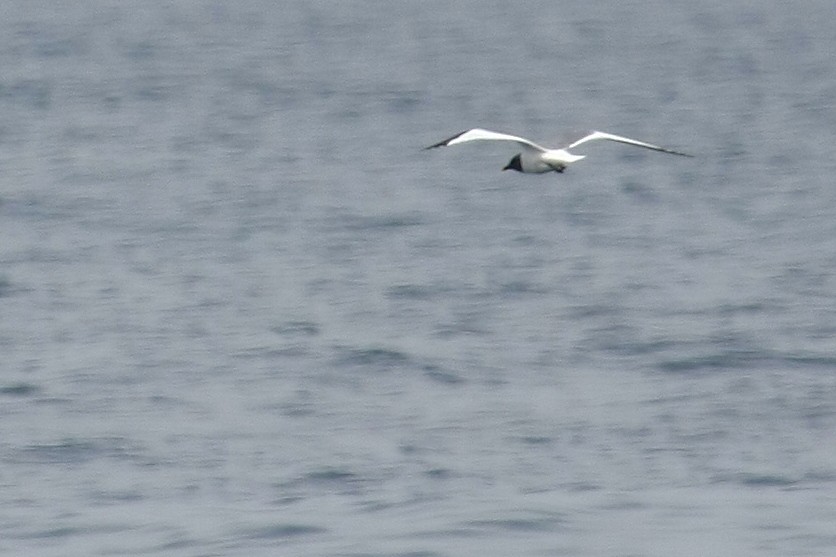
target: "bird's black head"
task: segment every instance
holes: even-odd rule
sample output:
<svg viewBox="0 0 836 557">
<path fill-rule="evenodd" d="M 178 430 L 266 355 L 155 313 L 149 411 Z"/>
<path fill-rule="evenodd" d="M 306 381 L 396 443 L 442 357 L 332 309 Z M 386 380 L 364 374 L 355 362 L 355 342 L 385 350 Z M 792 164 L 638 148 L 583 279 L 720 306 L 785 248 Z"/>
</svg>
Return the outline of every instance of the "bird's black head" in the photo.
<svg viewBox="0 0 836 557">
<path fill-rule="evenodd" d="M 521 156 L 522 155 L 518 154 L 513 157 L 510 161 L 502 170 L 514 170 L 522 173 Z"/>
</svg>

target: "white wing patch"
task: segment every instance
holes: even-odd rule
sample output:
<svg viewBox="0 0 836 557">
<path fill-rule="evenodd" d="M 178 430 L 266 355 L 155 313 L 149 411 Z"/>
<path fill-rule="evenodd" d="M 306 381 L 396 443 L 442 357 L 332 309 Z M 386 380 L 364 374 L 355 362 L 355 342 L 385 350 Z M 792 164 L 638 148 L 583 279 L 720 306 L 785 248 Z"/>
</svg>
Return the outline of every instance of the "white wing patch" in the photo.
<svg viewBox="0 0 836 557">
<path fill-rule="evenodd" d="M 689 157 L 694 156 L 685 153 L 662 147 L 652 144 L 617 135 L 599 131 L 593 131 L 593 132 L 567 146 L 566 149 L 571 149 L 584 143 L 596 140 L 608 140 L 636 146 L 667 153 L 672 154 Z"/>
<path fill-rule="evenodd" d="M 526 149 L 542 153 L 548 150 L 527 139 L 511 135 L 487 130 L 479 128 L 475 128 L 460 133 L 426 148 L 430 149 L 445 146 L 449 146 L 470 141 L 487 140 L 509 141 L 514 142 L 522 146 Z"/>
</svg>

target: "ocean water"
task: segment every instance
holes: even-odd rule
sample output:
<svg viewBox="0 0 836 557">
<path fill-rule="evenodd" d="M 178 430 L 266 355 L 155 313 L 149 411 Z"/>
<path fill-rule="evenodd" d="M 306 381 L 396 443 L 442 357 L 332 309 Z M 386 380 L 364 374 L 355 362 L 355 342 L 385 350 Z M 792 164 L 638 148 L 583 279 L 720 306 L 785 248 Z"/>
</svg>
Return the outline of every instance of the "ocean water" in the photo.
<svg viewBox="0 0 836 557">
<path fill-rule="evenodd" d="M 830 2 L 438 2 L 186 2 L 8 2 L 0 19 L 0 527 L 0 555 L 90 555 L 417 557 L 528 556 L 830 556 L 836 554 L 836 75 L 836 15 Z M 428 151 L 421 148 L 474 125 L 512 133 L 555 147 L 578 130 L 601 129 L 691 152 L 692 160 L 613 144 L 584 144 L 587 159 L 558 174 L 534 176 L 498 171 L 516 153 L 512 145 L 471 145 Z"/>
</svg>

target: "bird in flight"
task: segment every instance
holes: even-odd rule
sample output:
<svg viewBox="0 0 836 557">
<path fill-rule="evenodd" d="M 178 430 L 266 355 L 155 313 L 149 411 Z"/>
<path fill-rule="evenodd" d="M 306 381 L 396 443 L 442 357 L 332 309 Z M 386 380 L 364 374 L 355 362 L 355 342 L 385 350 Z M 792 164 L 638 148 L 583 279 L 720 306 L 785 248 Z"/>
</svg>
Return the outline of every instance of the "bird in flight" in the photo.
<svg viewBox="0 0 836 557">
<path fill-rule="evenodd" d="M 523 152 L 514 156 L 502 170 L 513 170 L 524 173 L 539 173 L 555 172 L 562 173 L 568 165 L 586 157 L 573 154 L 568 151 L 587 142 L 598 140 L 607 140 L 681 156 L 691 157 L 692 155 L 648 143 L 601 131 L 594 131 L 562 148 L 554 149 L 547 149 L 525 138 L 478 128 L 474 128 L 460 133 L 426 148 L 426 150 L 472 141 L 489 140 L 510 141 L 522 146 Z"/>
</svg>

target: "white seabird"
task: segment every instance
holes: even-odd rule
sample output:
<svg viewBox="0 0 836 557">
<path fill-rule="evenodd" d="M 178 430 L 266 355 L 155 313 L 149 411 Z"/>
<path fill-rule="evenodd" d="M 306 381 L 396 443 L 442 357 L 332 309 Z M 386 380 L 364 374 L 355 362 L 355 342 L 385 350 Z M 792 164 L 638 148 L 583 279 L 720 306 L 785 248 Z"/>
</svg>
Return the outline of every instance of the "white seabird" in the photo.
<svg viewBox="0 0 836 557">
<path fill-rule="evenodd" d="M 574 155 L 568 150 L 588 142 L 596 140 L 608 140 L 676 155 L 691 157 L 692 155 L 640 141 L 601 131 L 594 131 L 563 148 L 553 149 L 547 149 L 527 139 L 520 137 L 478 128 L 474 128 L 460 133 L 426 148 L 430 149 L 478 140 L 495 140 L 515 142 L 523 147 L 523 152 L 513 157 L 503 170 L 514 170 L 524 173 L 544 173 L 553 171 L 562 173 L 569 164 L 584 159 L 585 155 Z"/>
</svg>

